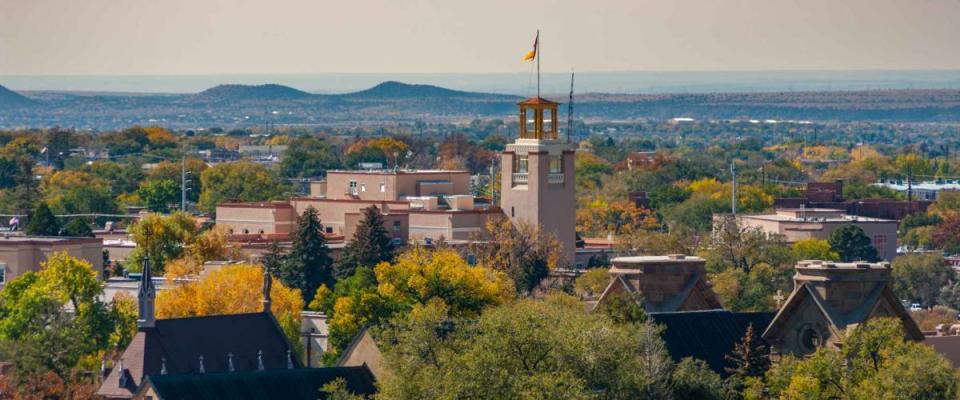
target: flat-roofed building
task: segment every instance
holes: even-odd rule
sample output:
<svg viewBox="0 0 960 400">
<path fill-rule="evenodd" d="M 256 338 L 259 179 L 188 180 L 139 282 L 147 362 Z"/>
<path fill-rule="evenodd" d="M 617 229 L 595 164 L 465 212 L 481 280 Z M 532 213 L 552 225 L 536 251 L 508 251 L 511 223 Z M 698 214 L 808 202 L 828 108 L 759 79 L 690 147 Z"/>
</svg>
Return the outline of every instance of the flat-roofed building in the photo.
<svg viewBox="0 0 960 400">
<path fill-rule="evenodd" d="M 450 170 L 366 170 L 364 171 L 328 171 L 325 185 L 311 185 L 311 197 L 324 197 L 330 199 L 348 199 L 389 201 L 394 200 L 401 200 L 407 197 L 430 196 L 442 198 L 446 196 L 470 194 L 470 177 L 468 171 Z M 326 191 L 323 193 L 314 193 L 313 189 Z"/>
<path fill-rule="evenodd" d="M 831 232 L 844 225 L 850 224 L 860 227 L 871 240 L 881 259 L 889 261 L 896 257 L 898 223 L 894 220 L 854 216 L 846 214 L 845 210 L 801 208 L 797 209 L 778 209 L 774 213 L 758 214 L 738 214 L 737 218 L 742 228 L 756 228 L 769 234 L 782 234 L 789 243 L 811 238 L 824 240 L 828 238 Z"/>
<path fill-rule="evenodd" d="M 227 226 L 231 233 L 238 234 L 289 234 L 295 230 L 296 217 L 293 206 L 288 202 L 252 202 L 248 203 L 223 203 L 216 206 L 216 223 L 223 226 Z"/>
<path fill-rule="evenodd" d="M 5 236 L 0 239 L 0 289 L 6 283 L 29 271 L 39 271 L 42 264 L 55 252 L 65 252 L 69 255 L 89 262 L 98 275 L 102 277 L 103 267 L 103 240 L 98 238 L 51 237 Z"/>
</svg>

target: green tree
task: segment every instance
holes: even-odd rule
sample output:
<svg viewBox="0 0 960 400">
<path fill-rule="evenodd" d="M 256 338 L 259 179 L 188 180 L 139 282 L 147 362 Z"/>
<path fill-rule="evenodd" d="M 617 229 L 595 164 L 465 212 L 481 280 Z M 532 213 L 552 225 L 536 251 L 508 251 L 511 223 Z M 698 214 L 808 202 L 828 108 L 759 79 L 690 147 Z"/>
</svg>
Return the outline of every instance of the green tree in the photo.
<svg viewBox="0 0 960 400">
<path fill-rule="evenodd" d="M 793 256 L 795 260 L 812 260 L 835 261 L 839 261 L 840 257 L 839 253 L 835 251 L 827 240 L 821 240 L 813 238 L 797 240 L 792 246 Z"/>
<path fill-rule="evenodd" d="M 166 263 L 180 257 L 186 245 L 192 242 L 197 234 L 196 221 L 188 214 L 178 211 L 166 216 L 152 213 L 147 215 L 130 227 L 129 231 L 134 241 L 137 245 L 131 253 L 126 266 L 129 270 L 139 271 L 145 258 L 149 259 L 152 265 L 156 267 L 156 274 L 162 273 Z"/>
<path fill-rule="evenodd" d="M 429 399 L 470 397 L 476 399 L 654 399 L 672 397 L 670 382 L 674 367 L 654 326 L 648 323 L 616 324 L 601 313 L 586 313 L 579 300 L 569 296 L 554 294 L 543 300 L 521 300 L 486 310 L 476 322 L 448 318 L 443 306 L 433 303 L 417 308 L 382 332 L 385 356 L 393 372 L 381 384 L 380 396 L 385 399 Z"/>
<path fill-rule="evenodd" d="M 384 226 L 384 220 L 379 208 L 371 206 L 364 210 L 363 219 L 358 225 L 352 239 L 347 245 L 342 252 L 336 268 L 336 277 L 340 279 L 351 276 L 357 266 L 375 266 L 381 262 L 388 262 L 392 260 L 394 250 L 390 239 Z"/>
<path fill-rule="evenodd" d="M 841 260 L 845 262 L 860 261 L 868 261 L 872 262 L 878 260 L 877 250 L 872 244 L 871 240 L 860 227 L 852 224 L 844 224 L 829 234 L 828 241 L 831 247 L 839 253 Z"/>
<path fill-rule="evenodd" d="M 88 219 L 83 217 L 77 217 L 72 219 L 64 225 L 62 235 L 70 237 L 93 237 L 95 236 L 91 227 Z"/>
<path fill-rule="evenodd" d="M 61 252 L 52 254 L 38 273 L 28 272 L 9 282 L 0 293 L 0 341 L 9 340 L 18 344 L 12 359 L 16 367 L 16 374 L 23 379 L 52 370 L 62 379 L 71 378 L 76 370 L 95 366 L 87 364 L 89 356 L 95 358 L 107 349 L 126 346 L 135 331 L 129 304 L 122 304 L 122 297 L 109 304 L 101 302 L 102 284 L 90 264 Z"/>
<path fill-rule="evenodd" d="M 290 142 L 282 160 L 280 164 L 280 174 L 285 177 L 316 177 L 323 176 L 327 170 L 341 167 L 337 156 L 339 151 L 327 142 L 319 138 L 311 136 L 302 136 L 294 139 Z"/>
<path fill-rule="evenodd" d="M 27 224 L 25 230 L 28 235 L 49 236 L 57 236 L 60 232 L 60 227 L 59 223 L 45 202 L 40 202 L 28 218 Z"/>
<path fill-rule="evenodd" d="M 181 189 L 179 183 L 172 180 L 164 179 L 160 180 L 150 180 L 141 183 L 137 193 L 142 202 L 150 211 L 164 213 L 169 211 L 169 204 L 180 203 L 181 197 Z"/>
<path fill-rule="evenodd" d="M 763 376 L 771 366 L 769 348 L 765 345 L 760 337 L 760 334 L 755 331 L 753 325 L 749 324 L 745 333 L 741 339 L 734 347 L 732 353 L 724 356 L 729 366 L 724 369 L 729 375 L 729 380 L 734 389 L 738 392 L 742 392 L 747 383 L 749 378 L 758 378 Z"/>
<path fill-rule="evenodd" d="M 306 305 L 310 303 L 320 285 L 333 286 L 332 260 L 330 256 L 317 210 L 309 206 L 300 217 L 290 253 L 285 258 L 276 275 L 287 287 L 299 289 Z"/>
<path fill-rule="evenodd" d="M 841 350 L 827 347 L 822 348 L 811 356 L 801 360 L 785 357 L 764 375 L 770 398 L 791 399 L 815 399 L 828 398 L 851 399 L 956 399 L 960 383 L 949 362 L 930 347 L 920 343 L 906 340 L 900 320 L 891 318 L 871 319 L 846 336 Z"/>
<path fill-rule="evenodd" d="M 213 213 L 217 204 L 227 201 L 264 201 L 276 198 L 282 195 L 286 187 L 276 174 L 262 165 L 244 161 L 230 163 L 218 164 L 205 170 L 201 175 L 201 184 L 202 190 L 199 200 L 198 207 L 205 212 Z"/>
<path fill-rule="evenodd" d="M 951 266 L 949 266 L 941 255 L 928 253 L 910 254 L 897 257 L 892 264 L 892 275 L 894 283 L 894 290 L 899 298 L 918 302 L 924 307 L 931 307 L 936 304 L 942 288 L 955 280 L 956 276 Z"/>
<path fill-rule="evenodd" d="M 674 398 L 679 399 L 722 400 L 730 398 L 727 387 L 721 377 L 708 366 L 704 361 L 688 357 L 681 360 L 675 368 L 671 376 L 671 384 Z"/>
</svg>

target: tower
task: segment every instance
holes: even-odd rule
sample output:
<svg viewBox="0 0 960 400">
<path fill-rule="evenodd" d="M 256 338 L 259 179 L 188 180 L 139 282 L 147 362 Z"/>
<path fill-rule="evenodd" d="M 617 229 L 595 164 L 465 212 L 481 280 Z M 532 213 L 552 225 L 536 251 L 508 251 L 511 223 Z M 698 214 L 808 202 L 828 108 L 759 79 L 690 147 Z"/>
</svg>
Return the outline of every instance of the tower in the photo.
<svg viewBox="0 0 960 400">
<path fill-rule="evenodd" d="M 520 123 L 518 137 L 514 143 L 507 145 L 501 157 L 502 181 L 501 207 L 514 224 L 522 222 L 541 229 L 547 234 L 555 237 L 561 244 L 562 263 L 574 264 L 575 246 L 574 147 L 567 142 L 559 140 L 558 129 L 558 103 L 538 97 L 518 102 Z"/>
<path fill-rule="evenodd" d="M 152 277 L 150 269 L 150 261 L 146 258 L 143 263 L 143 267 L 141 275 L 141 280 L 138 293 L 138 328 L 153 328 L 155 325 L 155 307 L 156 289 Z"/>
</svg>

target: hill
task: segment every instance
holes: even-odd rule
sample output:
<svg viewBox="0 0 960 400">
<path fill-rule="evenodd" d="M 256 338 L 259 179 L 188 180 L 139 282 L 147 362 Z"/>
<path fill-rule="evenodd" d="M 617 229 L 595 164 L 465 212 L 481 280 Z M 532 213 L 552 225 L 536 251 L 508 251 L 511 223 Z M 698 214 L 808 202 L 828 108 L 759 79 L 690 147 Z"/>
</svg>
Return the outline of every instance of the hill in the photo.
<svg viewBox="0 0 960 400">
<path fill-rule="evenodd" d="M 33 105 L 34 101 L 1 85 L 0 86 L 0 107 L 20 107 Z"/>
<path fill-rule="evenodd" d="M 453 98 L 512 98 L 513 96 L 462 91 L 454 90 L 436 86 L 423 84 L 410 84 L 394 81 L 386 81 L 366 90 L 340 95 L 347 98 L 382 99 L 417 98 L 432 98 L 436 99 Z"/>
<path fill-rule="evenodd" d="M 225 84 L 219 85 L 203 91 L 193 96 L 192 98 L 213 101 L 234 101 L 257 100 L 292 100 L 310 98 L 315 95 L 286 86 L 275 84 L 253 85 Z"/>
</svg>

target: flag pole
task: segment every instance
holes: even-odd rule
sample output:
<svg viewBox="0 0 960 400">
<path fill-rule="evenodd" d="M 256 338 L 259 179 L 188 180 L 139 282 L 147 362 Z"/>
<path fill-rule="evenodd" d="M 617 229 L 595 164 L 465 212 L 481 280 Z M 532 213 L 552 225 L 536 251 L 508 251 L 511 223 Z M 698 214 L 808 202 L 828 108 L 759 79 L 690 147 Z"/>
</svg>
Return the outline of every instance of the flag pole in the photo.
<svg viewBox="0 0 960 400">
<path fill-rule="evenodd" d="M 539 43 L 539 30 L 537 30 L 536 41 L 535 55 L 537 62 L 537 98 L 540 98 L 540 58 L 541 46 Z"/>
</svg>

